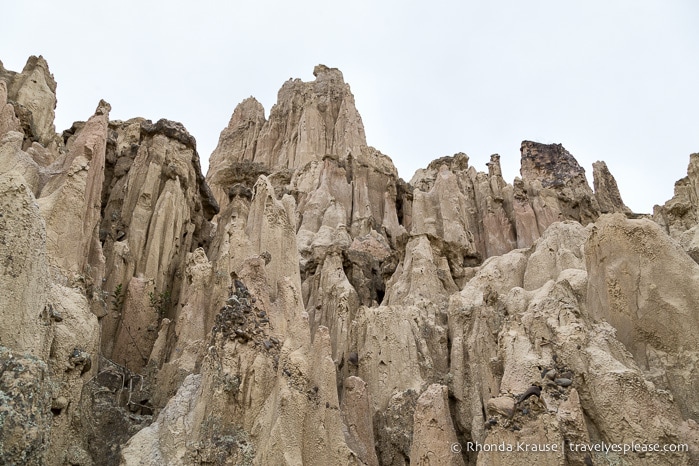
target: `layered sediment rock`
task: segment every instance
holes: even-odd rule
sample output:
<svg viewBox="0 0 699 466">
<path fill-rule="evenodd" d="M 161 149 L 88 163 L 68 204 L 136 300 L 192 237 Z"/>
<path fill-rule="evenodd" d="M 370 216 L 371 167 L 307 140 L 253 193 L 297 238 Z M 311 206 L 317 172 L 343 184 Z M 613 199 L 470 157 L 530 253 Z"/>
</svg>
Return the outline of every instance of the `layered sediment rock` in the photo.
<svg viewBox="0 0 699 466">
<path fill-rule="evenodd" d="M 194 139 L 180 124 L 166 120 L 109 121 L 109 103 L 100 102 L 94 116 L 57 136 L 52 125 L 56 86 L 42 58 L 31 58 L 22 74 L 0 69 L 0 259 L 0 315 L 8 325 L 0 327 L 0 376 L 2 461 L 32 464 L 367 464 L 590 464 L 625 461 L 634 464 L 693 464 L 699 461 L 699 400 L 696 396 L 697 267 L 694 235 L 698 227 L 695 155 L 691 157 L 688 177 L 677 184 L 675 197 L 654 212 L 654 220 L 633 218 L 604 162 L 593 164 L 594 193 L 575 158 L 561 146 L 524 141 L 521 147 L 521 176 L 510 185 L 503 178 L 498 154 L 479 173 L 464 153 L 437 159 L 405 183 L 387 156 L 368 146 L 351 91 L 339 70 L 318 65 L 313 82 L 285 82 L 267 119 L 260 103 L 248 98 L 235 109 L 203 177 Z M 570 444 L 685 444 L 681 451 L 625 455 L 569 447 Z M 471 451 L 473 445 L 560 445 L 556 452 Z"/>
<path fill-rule="evenodd" d="M 616 181 L 610 172 L 605 162 L 598 161 L 593 164 L 593 175 L 595 196 L 598 202 L 601 213 L 612 213 L 616 212 L 629 213 L 632 211 L 623 203 Z"/>
<path fill-rule="evenodd" d="M 25 135 L 26 145 L 36 141 L 45 147 L 53 149 L 58 148 L 54 124 L 55 110 L 57 102 L 56 95 L 56 83 L 44 58 L 31 56 L 20 74 L 4 68 L 0 61 L 0 80 L 5 82 L 8 101 L 13 105 L 15 116 L 10 115 L 8 110 L 0 114 L 18 120 Z M 0 104 L 3 100 L 1 96 L 4 92 L 0 90 Z"/>
<path fill-rule="evenodd" d="M 680 242 L 684 249 L 695 261 L 699 263 L 699 229 L 696 225 L 699 221 L 699 153 L 690 154 L 690 160 L 687 171 L 687 176 L 677 181 L 674 188 L 674 196 L 663 205 L 654 207 L 653 218 L 672 238 Z"/>
</svg>

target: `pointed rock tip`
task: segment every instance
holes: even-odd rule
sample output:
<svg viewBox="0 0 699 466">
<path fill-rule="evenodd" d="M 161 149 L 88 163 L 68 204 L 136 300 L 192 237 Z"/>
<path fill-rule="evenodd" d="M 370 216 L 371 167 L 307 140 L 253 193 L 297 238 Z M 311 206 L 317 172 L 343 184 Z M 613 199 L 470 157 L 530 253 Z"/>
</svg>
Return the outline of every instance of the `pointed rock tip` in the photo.
<svg viewBox="0 0 699 466">
<path fill-rule="evenodd" d="M 251 110 L 264 112 L 264 108 L 262 104 L 254 97 L 250 96 L 239 103 L 236 107 L 235 111 L 249 111 Z"/>
<path fill-rule="evenodd" d="M 51 91 L 55 94 L 56 90 L 56 82 L 53 75 L 50 71 L 48 63 L 42 55 L 37 56 L 31 55 L 27 60 L 22 72 L 23 73 L 29 72 L 34 69 L 38 67 L 43 69 L 46 81 Z"/>
<path fill-rule="evenodd" d="M 111 105 L 107 102 L 105 100 L 101 99 L 99 102 L 95 112 L 96 115 L 108 115 L 111 110 Z"/>
<path fill-rule="evenodd" d="M 250 96 L 239 103 L 234 110 L 229 121 L 228 126 L 234 125 L 237 126 L 241 119 L 246 120 L 251 119 L 255 120 L 260 119 L 265 120 L 265 111 L 263 105 L 254 97 Z"/>
<path fill-rule="evenodd" d="M 331 68 L 323 64 L 318 64 L 320 65 L 315 66 L 313 71 L 313 75 L 317 78 L 319 78 L 326 74 L 330 74 L 338 76 L 342 80 L 344 80 L 342 72 L 337 68 Z"/>
<path fill-rule="evenodd" d="M 44 67 L 48 68 L 48 64 L 45 58 L 41 55 L 37 56 L 35 55 L 31 55 L 27 60 L 25 67 L 34 67 L 40 65 L 44 66 Z"/>
</svg>

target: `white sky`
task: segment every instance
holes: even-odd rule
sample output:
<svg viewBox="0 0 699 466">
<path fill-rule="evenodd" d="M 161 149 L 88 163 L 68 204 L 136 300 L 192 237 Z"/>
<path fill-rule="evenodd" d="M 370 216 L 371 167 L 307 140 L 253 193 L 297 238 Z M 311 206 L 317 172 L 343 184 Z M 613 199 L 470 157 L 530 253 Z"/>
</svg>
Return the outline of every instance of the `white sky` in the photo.
<svg viewBox="0 0 699 466">
<path fill-rule="evenodd" d="M 20 72 L 29 54 L 44 55 L 58 83 L 57 131 L 92 115 L 101 97 L 112 104 L 111 119 L 138 117 L 181 121 L 196 138 L 204 166 L 235 106 L 251 94 L 261 101 L 268 113 L 283 82 L 291 77 L 312 80 L 312 69 L 318 62 L 342 70 L 353 91 L 369 143 L 391 157 L 405 180 L 437 157 L 465 151 L 476 168 L 483 171 L 491 153 L 500 153 L 505 178 L 510 183 L 519 172 L 519 145 L 523 139 L 562 144 L 581 162 L 592 185 L 591 162 L 605 160 L 618 181 L 623 199 L 634 211 L 648 212 L 671 197 L 674 182 L 685 175 L 690 153 L 699 151 L 699 2 L 691 0 L 483 1 L 344 1 L 143 1 L 121 0 L 117 2 L 26 0 L 4 4 L 0 18 L 0 59 L 6 68 Z"/>
</svg>

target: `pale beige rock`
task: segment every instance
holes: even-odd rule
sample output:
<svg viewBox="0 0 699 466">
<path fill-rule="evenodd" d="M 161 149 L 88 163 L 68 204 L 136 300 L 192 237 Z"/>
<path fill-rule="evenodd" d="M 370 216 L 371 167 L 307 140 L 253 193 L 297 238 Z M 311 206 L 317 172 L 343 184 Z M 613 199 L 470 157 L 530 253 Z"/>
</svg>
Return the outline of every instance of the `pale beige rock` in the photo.
<svg viewBox="0 0 699 466">
<path fill-rule="evenodd" d="M 357 293 L 350 284 L 343 270 L 341 256 L 334 254 L 327 257 L 323 263 L 321 269 L 315 276 L 318 283 L 314 285 L 307 302 L 307 306 L 311 327 L 312 338 L 319 326 L 326 326 L 330 335 L 332 350 L 332 357 L 334 361 L 344 361 L 339 376 L 349 376 L 351 368 L 347 360 L 351 351 L 350 344 L 350 333 L 352 325 L 356 318 L 359 305 Z"/>
<path fill-rule="evenodd" d="M 159 296 L 152 280 L 137 277 L 133 277 L 126 287 L 126 294 L 122 308 L 118 313 L 119 324 L 112 348 L 112 359 L 116 362 L 137 373 L 142 371 L 148 360 L 158 335 L 160 321 L 164 316 L 160 314 L 157 301 Z"/>
<path fill-rule="evenodd" d="M 504 373 L 503 358 L 499 350 L 498 335 L 504 318 L 500 295 L 505 295 L 514 287 L 519 287 L 522 283 L 528 256 L 527 251 L 517 250 L 504 255 L 488 259 L 460 293 L 451 295 L 448 310 L 450 347 L 450 372 L 453 376 L 452 381 L 454 397 L 457 401 L 454 414 L 457 421 L 477 441 L 482 441 L 485 437 L 482 401 L 498 395 L 501 391 L 500 384 Z"/>
<path fill-rule="evenodd" d="M 8 83 L 8 99 L 18 103 L 27 111 L 27 123 L 29 134 L 25 134 L 26 137 L 37 141 L 47 148 L 52 142 L 55 148 L 57 143 L 54 125 L 54 120 L 56 104 L 56 83 L 53 76 L 50 72 L 47 63 L 43 57 L 30 56 L 21 73 L 7 72 L 0 63 L 0 76 L 4 75 Z"/>
<path fill-rule="evenodd" d="M 345 436 L 348 447 L 356 453 L 360 462 L 369 466 L 378 466 L 378 459 L 376 455 L 374 444 L 374 434 L 372 420 L 372 410 L 366 383 L 357 377 L 351 376 L 344 381 L 341 405 L 342 416 L 346 431 Z"/>
<path fill-rule="evenodd" d="M 208 243 L 208 221 L 216 212 L 217 206 L 204 184 L 195 147 L 195 141 L 181 124 L 163 119 L 154 124 L 141 118 L 110 124 L 109 168 L 105 182 L 110 188 L 104 200 L 104 212 L 98 229 L 105 260 L 106 275 L 103 288 L 113 293 L 120 285 L 125 293 L 132 278 L 139 277 L 153 282 L 155 299 L 168 296 L 169 301 L 163 310 L 165 318 L 176 319 L 175 311 L 181 296 L 183 275 L 187 255 L 197 247 Z M 106 356 L 111 358 L 121 318 L 113 308 L 102 325 L 102 347 Z M 133 339 L 152 342 L 154 338 L 144 332 Z M 147 332 L 150 325 L 136 327 L 131 331 Z M 151 348 L 147 347 L 143 357 L 148 358 Z M 142 364 L 139 354 L 137 364 Z"/>
<path fill-rule="evenodd" d="M 695 227 L 699 222 L 699 153 L 690 154 L 690 159 L 687 170 L 687 176 L 675 182 L 673 199 L 668 200 L 663 206 L 654 206 L 653 218 L 672 238 L 679 239 L 686 231 Z"/>
<path fill-rule="evenodd" d="M 699 263 L 699 224 L 680 234 L 679 239 L 680 244 L 687 253 L 695 262 Z"/>
<path fill-rule="evenodd" d="M 460 453 L 454 451 L 453 446 L 459 443 L 450 417 L 448 395 L 448 389 L 445 385 L 431 384 L 418 398 L 414 416 L 413 439 L 410 454 L 410 464 L 421 465 L 441 464 L 446 465 L 465 465 Z"/>
<path fill-rule="evenodd" d="M 352 187 L 346 180 L 346 171 L 327 157 L 323 162 L 319 177 L 319 185 L 305 196 L 298 208 L 301 219 L 298 232 L 297 246 L 302 257 L 301 262 L 301 268 L 310 268 L 322 262 L 326 254 L 331 251 L 337 252 L 348 247 L 351 240 L 350 236 L 347 232 L 347 226 L 351 223 L 352 201 Z"/>
<path fill-rule="evenodd" d="M 214 317 L 213 313 L 201 311 L 214 308 L 218 312 L 216 297 L 220 303 L 225 300 L 226 294 L 221 282 L 214 275 L 213 265 L 208 260 L 203 249 L 199 248 L 187 256 L 187 267 L 185 272 L 187 280 L 180 300 L 183 304 L 176 323 L 177 341 L 191 343 L 197 341 L 205 341 L 214 323 Z M 230 278 L 226 276 L 225 285 L 227 286 Z"/>
<path fill-rule="evenodd" d="M 47 295 L 50 282 L 46 249 L 46 228 L 38 206 L 27 184 L 21 175 L 14 171 L 0 175 L 0 263 L 0 287 L 3 291 L 0 295 L 0 314 L 3 324 L 0 328 L 0 344 L 19 352 L 32 354 L 42 359 L 48 357 L 50 341 L 50 327 L 51 317 L 49 300 Z"/>
<path fill-rule="evenodd" d="M 696 391 L 688 388 L 698 383 L 699 372 L 695 362 L 699 349 L 699 338 L 694 330 L 699 326 L 699 295 L 697 287 L 699 280 L 699 266 L 654 223 L 648 220 L 627 220 L 622 214 L 601 217 L 593 229 L 586 245 L 586 260 L 589 273 L 588 304 L 592 317 L 606 320 L 616 328 L 618 338 L 633 355 L 640 366 L 666 373 L 657 383 L 672 393 L 686 416 L 695 418 L 699 416 Z"/>
<path fill-rule="evenodd" d="M 363 125 L 355 106 L 353 97 L 339 70 L 319 65 L 314 70 L 315 82 L 303 82 L 299 79 L 286 81 L 279 92 L 277 104 L 272 107 L 268 120 L 264 121 L 264 111 L 256 100 L 248 99 L 238 106 L 232 117 L 227 128 L 222 132 L 217 149 L 212 157 L 211 182 L 215 185 L 225 180 L 226 161 L 239 161 L 247 160 L 271 167 L 298 168 L 326 154 L 334 154 L 344 161 L 350 153 L 357 158 L 366 144 Z"/>
<path fill-rule="evenodd" d="M 512 418 L 514 414 L 515 404 L 514 398 L 501 396 L 501 397 L 490 398 L 486 403 L 486 410 L 489 415 L 499 415 L 504 416 L 508 418 Z"/>
<path fill-rule="evenodd" d="M 607 442 L 613 438 L 655 442 L 671 424 L 674 437 L 692 443 L 691 429 L 683 433 L 679 426 L 684 424 L 677 403 L 654 388 L 641 372 L 632 357 L 614 336 L 614 329 L 607 324 L 595 324 L 586 312 L 588 273 L 579 269 L 564 269 L 556 274 L 555 265 L 550 273 L 553 278 L 537 289 L 526 291 L 516 283 L 523 284 L 528 255 L 515 250 L 507 255 L 487 261 L 459 295 L 450 301 L 451 359 L 454 378 L 455 416 L 459 424 L 470 427 L 471 439 L 483 443 L 543 443 L 560 442 L 565 437 L 583 442 L 600 440 L 588 437 L 588 432 L 605 432 Z M 521 395 L 535 381 L 543 385 L 541 398 L 533 397 L 515 409 L 513 421 L 519 428 L 516 432 L 499 428 L 483 430 L 481 399 L 488 399 L 499 393 Z M 546 249 L 576 251 L 578 262 L 587 236 L 582 228 L 579 234 L 564 234 L 569 225 L 557 223 L 533 249 L 534 254 L 542 244 L 549 244 Z M 561 399 L 552 395 L 552 390 L 559 390 L 558 386 L 542 379 L 542 367 L 558 367 L 559 373 L 569 369 L 572 375 L 572 387 L 563 389 L 568 396 Z M 478 464 L 509 464 L 519 456 L 491 452 L 478 454 Z M 686 464 L 691 459 L 685 453 L 653 459 L 649 464 Z M 633 426 L 621 420 L 601 426 L 601 418 L 616 419 L 624 410 L 635 413 L 632 418 L 642 420 Z M 548 454 L 537 459 L 540 463 L 563 464 L 561 455 Z M 585 460 L 584 455 L 572 454 L 565 457 L 567 461 L 580 462 Z M 589 429 L 582 410 L 588 413 L 601 411 L 590 418 L 594 427 Z M 662 413 L 662 428 L 649 419 Z M 470 367 L 462 362 L 473 358 L 482 361 Z M 631 386 L 638 387 L 632 396 L 621 394 Z M 503 274 L 501 270 L 522 270 L 518 273 Z M 522 415 L 523 406 L 535 414 Z M 515 267 L 517 257 L 525 264 Z M 462 322 L 469 323 L 456 333 Z M 648 406 L 647 414 L 639 413 Z M 612 399 L 619 407 L 611 407 Z M 533 253 L 529 262 L 536 260 Z"/>
<path fill-rule="evenodd" d="M 566 437 L 571 443 L 578 444 L 590 444 L 591 442 L 587 424 L 577 389 L 571 388 L 567 399 L 558 405 L 557 414 L 557 420 L 563 427 L 566 433 Z M 586 457 L 585 452 L 572 452 L 569 446 L 566 456 L 570 463 L 580 463 L 584 464 Z"/>
<path fill-rule="evenodd" d="M 57 400 L 62 398 L 63 402 L 53 406 L 53 420 L 50 435 L 49 457 L 46 462 L 47 465 L 61 465 L 67 450 L 81 448 L 86 443 L 82 437 L 67 434 L 75 427 L 75 419 L 82 416 L 82 399 L 84 386 L 98 372 L 99 354 L 99 325 L 97 317 L 91 312 L 89 302 L 81 291 L 53 283 L 50 292 L 53 314 L 60 317 L 60 322 L 56 322 L 53 327 L 49 364 L 51 379 L 55 386 L 51 396 Z"/>
<path fill-rule="evenodd" d="M 101 248 L 98 241 L 98 227 L 100 220 L 101 194 L 104 177 L 104 171 L 109 105 L 102 100 L 95 113 L 68 147 L 68 152 L 60 168 L 60 175 L 52 178 L 42 190 L 39 202 L 42 214 L 47 223 L 47 250 L 50 262 L 67 274 L 88 276 L 98 283 L 102 279 Z M 92 274 L 86 269 L 91 258 L 95 258 L 90 265 L 93 270 Z"/>
<path fill-rule="evenodd" d="M 288 359 L 284 357 L 289 376 L 278 378 L 278 395 L 267 400 L 252 431 L 253 435 L 260 436 L 259 453 L 255 459 L 256 464 L 311 464 L 315 465 L 330 464 L 358 464 L 356 454 L 351 451 L 345 443 L 333 370 L 334 365 L 330 357 L 330 340 L 326 329 L 322 326 L 317 333 L 312 348 L 302 347 L 288 354 Z M 310 397 L 305 393 L 299 392 L 295 382 L 299 376 L 309 382 Z M 317 394 L 318 400 L 314 399 Z"/>
<path fill-rule="evenodd" d="M 452 279 L 446 258 L 437 256 L 434 252 L 431 243 L 426 235 L 412 236 L 406 247 L 406 253 L 403 263 L 399 265 L 387 286 L 390 290 L 387 296 L 386 305 L 403 305 L 412 304 L 429 309 L 444 307 L 448 293 L 458 290 Z"/>
<path fill-rule="evenodd" d="M 377 308 L 360 308 L 357 325 L 358 357 L 359 362 L 358 375 L 362 380 L 366 381 L 373 405 L 374 411 L 384 410 L 395 393 L 411 389 L 419 392 L 424 380 L 421 368 L 434 365 L 426 350 L 426 344 L 422 338 L 417 322 L 417 309 L 410 307 L 381 307 Z"/>
<path fill-rule="evenodd" d="M 209 162 L 209 168 L 206 178 L 220 206 L 224 208 L 228 201 L 228 187 L 240 181 L 236 168 L 231 166 L 231 162 L 253 162 L 260 131 L 266 122 L 263 107 L 256 99 L 250 97 L 239 104 L 234 111 L 228 125 L 221 133 L 218 144 L 211 156 Z"/>
<path fill-rule="evenodd" d="M 410 232 L 411 236 L 424 235 L 429 235 L 440 238 L 447 243 L 461 256 L 476 255 L 477 251 L 474 234 L 470 231 L 476 227 L 468 222 L 468 203 L 466 198 L 461 194 L 456 176 L 444 165 L 440 169 L 433 186 L 429 192 L 425 193 L 419 190 L 414 191 L 413 196 L 412 228 Z"/>
<path fill-rule="evenodd" d="M 20 125 L 0 138 L 3 221 L 11 220 L 2 278 L 5 322 L 27 324 L 0 333 L 47 360 L 47 388 L 54 429 L 43 434 L 51 443 L 29 460 L 49 464 L 112 464 L 120 453 L 122 464 L 377 464 L 402 466 L 409 462 L 492 464 L 578 464 L 625 461 L 634 464 L 693 464 L 699 461 L 699 432 L 695 384 L 696 339 L 692 337 L 696 266 L 687 254 L 697 249 L 696 156 L 671 201 L 655 212 L 660 229 L 648 221 L 630 221 L 612 177 L 601 163 L 594 166 L 595 193 L 589 188 L 582 168 L 562 146 L 522 142 L 522 178 L 506 184 L 497 154 L 491 157 L 486 173 L 469 166 L 466 154 L 436 159 L 405 184 L 389 158 L 367 145 L 351 93 L 338 70 L 318 66 L 315 82 L 289 81 L 267 120 L 259 102 L 249 98 L 236 109 L 212 158 L 209 190 L 201 172 L 194 138 L 177 122 L 108 121 L 106 104 L 87 123 L 77 122 L 59 138 L 41 141 L 32 118 L 48 116 L 49 98 L 33 110 L 0 93 L 0 124 Z M 604 456 L 572 452 L 530 455 L 464 451 L 468 440 L 483 443 L 687 443 L 690 452 L 658 455 Z M 31 194 L 39 195 L 51 236 L 49 267 L 43 247 L 41 220 Z M 25 77 L 0 68 L 0 80 L 11 86 L 21 81 L 39 95 L 24 78 L 43 69 L 39 58 Z M 39 268 L 18 270 L 6 259 L 19 254 Z M 103 146 L 103 167 L 91 172 L 94 165 Z M 601 210 L 625 213 L 598 219 Z"/>
<path fill-rule="evenodd" d="M 139 433 L 125 449 L 123 456 L 133 462 L 144 461 L 153 463 L 163 461 L 169 464 L 189 464 L 193 461 L 217 461 L 220 453 L 234 463 L 279 464 L 357 464 L 356 455 L 345 444 L 328 329 L 319 326 L 312 343 L 308 317 L 303 311 L 297 279 L 282 278 L 275 284 L 276 300 L 269 299 L 272 289 L 263 258 L 254 258 L 236 272 L 239 279 L 248 284 L 256 311 L 263 310 L 273 320 L 276 337 L 283 341 L 282 348 L 225 340 L 215 340 L 201 364 L 203 379 L 196 395 L 190 392 L 191 405 L 177 408 L 175 397 L 166 409 L 175 409 L 179 418 L 191 419 L 192 429 L 171 430 L 165 423 L 148 432 Z M 227 444 L 212 444 L 212 433 L 235 426 L 235 443 L 230 450 L 221 449 Z M 189 270 L 193 276 L 205 277 L 209 266 L 202 256 L 192 261 Z M 196 290 L 196 281 L 192 281 L 192 291 Z"/>
<path fill-rule="evenodd" d="M 185 465 L 186 441 L 196 427 L 194 420 L 195 412 L 191 410 L 191 406 L 197 399 L 196 395 L 200 389 L 202 375 L 190 375 L 185 380 L 175 396 L 161 413 L 156 422 L 142 430 L 128 441 L 121 451 L 120 465 L 124 466 L 133 465 L 144 465 L 153 466 L 165 464 L 180 465 Z"/>
<path fill-rule="evenodd" d="M 21 131 L 20 121 L 15 114 L 14 107 L 9 103 L 7 101 L 8 93 L 6 81 L 0 79 L 0 137 L 10 131 Z"/>
<path fill-rule="evenodd" d="M 410 227 L 414 233 L 440 231 L 440 223 L 451 225 L 443 232 L 447 240 L 456 225 L 461 225 L 471 244 L 466 258 L 477 261 L 496 255 L 505 253 L 517 247 L 530 247 L 549 225 L 557 221 L 572 219 L 586 224 L 595 219 L 599 213 L 598 203 L 587 183 L 583 170 L 569 153 L 559 145 L 547 145 L 524 141 L 522 145 L 522 179 L 516 178 L 513 185 L 508 185 L 502 177 L 499 155 L 494 154 L 488 164 L 488 173 L 477 172 L 474 168 L 468 166 L 468 157 L 464 154 L 457 154 L 453 157 L 443 157 L 434 161 L 424 170 L 418 170 L 410 183 L 418 190 L 413 194 Z M 434 196 L 450 200 L 441 204 L 434 204 Z M 439 189 L 439 178 L 452 180 Z M 435 189 L 443 193 L 437 196 Z"/>
<path fill-rule="evenodd" d="M 35 197 L 39 194 L 41 184 L 40 175 L 40 169 L 38 165 L 29 154 L 21 150 L 23 142 L 23 134 L 15 131 L 9 131 L 0 137 L 0 173 L 6 173 L 12 171 L 20 173 Z"/>
<path fill-rule="evenodd" d="M 580 223 L 571 221 L 552 224 L 536 242 L 524 273 L 524 289 L 529 290 L 540 288 L 549 280 L 555 280 L 564 269 L 585 269 L 584 259 L 583 244 L 589 233 Z"/>
<path fill-rule="evenodd" d="M 595 195 L 600 208 L 600 213 L 612 213 L 616 212 L 629 213 L 632 211 L 624 204 L 615 179 L 604 161 L 598 161 L 593 164 L 593 180 Z"/>
<path fill-rule="evenodd" d="M 278 280 L 284 277 L 288 277 L 294 281 L 297 289 L 301 289 L 298 271 L 299 263 L 298 251 L 296 247 L 295 224 L 294 214 L 295 204 L 293 197 L 286 195 L 280 201 L 276 197 L 270 181 L 265 177 L 260 177 L 254 188 L 253 198 L 248 216 L 245 231 L 250 239 L 253 250 L 259 253 L 266 251 L 272 256 L 268 269 L 268 278 L 271 289 L 270 298 L 275 301 L 277 293 L 276 289 Z"/>
<path fill-rule="evenodd" d="M 308 162 L 318 155 L 335 154 L 344 160 L 350 153 L 356 157 L 361 151 L 361 147 L 366 145 L 363 125 L 354 105 L 354 99 L 339 70 L 319 64 L 314 70 L 315 82 L 305 83 L 299 80 L 287 81 L 280 90 L 277 104 L 271 108 L 269 119 L 261 130 L 255 160 L 272 167 L 285 166 L 289 168 L 299 167 Z M 292 136 L 298 132 L 298 139 Z"/>
</svg>

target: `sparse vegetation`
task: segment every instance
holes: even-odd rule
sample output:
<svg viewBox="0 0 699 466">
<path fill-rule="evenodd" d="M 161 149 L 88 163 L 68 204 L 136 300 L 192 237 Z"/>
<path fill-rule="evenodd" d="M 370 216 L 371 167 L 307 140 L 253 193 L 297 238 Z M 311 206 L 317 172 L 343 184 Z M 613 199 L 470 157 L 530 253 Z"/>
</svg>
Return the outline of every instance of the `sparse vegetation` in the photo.
<svg viewBox="0 0 699 466">
<path fill-rule="evenodd" d="M 111 302 L 114 312 L 121 312 L 123 308 L 124 300 L 124 292 L 122 284 L 118 284 L 112 294 L 112 302 Z"/>
<path fill-rule="evenodd" d="M 150 306 L 155 309 L 158 314 L 159 320 L 165 317 L 166 312 L 170 305 L 171 301 L 171 293 L 167 290 L 158 294 L 156 290 L 149 293 Z"/>
</svg>

